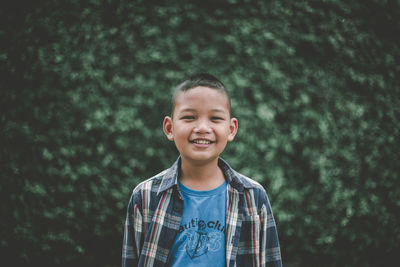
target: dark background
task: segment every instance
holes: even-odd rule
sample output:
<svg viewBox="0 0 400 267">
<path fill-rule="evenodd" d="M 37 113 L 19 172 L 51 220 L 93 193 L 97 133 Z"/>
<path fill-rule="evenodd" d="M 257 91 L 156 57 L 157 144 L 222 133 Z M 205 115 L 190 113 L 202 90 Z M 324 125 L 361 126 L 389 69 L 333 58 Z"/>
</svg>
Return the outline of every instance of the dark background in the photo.
<svg viewBox="0 0 400 267">
<path fill-rule="evenodd" d="M 1 235 L 0 248 L 2 263 L 12 259 L 12 266 L 119 266 L 126 206 L 133 188 L 141 181 L 170 166 L 179 154 L 162 133 L 162 118 L 169 113 L 169 100 L 173 88 L 188 75 L 197 72 L 208 72 L 223 80 L 231 94 L 233 112 L 239 121 L 239 132 L 234 142 L 229 144 L 222 156 L 238 171 L 262 183 L 268 192 L 278 226 L 284 265 L 289 267 L 306 266 L 393 266 L 398 260 L 400 232 L 399 142 L 400 1 L 369 0 L 273 1 L 60 1 L 13 1 L 1 4 L 0 53 L 0 169 Z"/>
</svg>

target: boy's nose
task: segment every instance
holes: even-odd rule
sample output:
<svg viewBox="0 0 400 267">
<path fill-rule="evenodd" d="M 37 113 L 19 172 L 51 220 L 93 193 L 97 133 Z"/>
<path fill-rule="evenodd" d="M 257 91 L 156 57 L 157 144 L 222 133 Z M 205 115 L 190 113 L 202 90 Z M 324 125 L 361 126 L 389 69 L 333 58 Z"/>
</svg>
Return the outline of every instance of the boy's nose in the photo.
<svg viewBox="0 0 400 267">
<path fill-rule="evenodd" d="M 195 132 L 200 133 L 207 133 L 211 131 L 210 127 L 206 121 L 204 120 L 200 121 L 199 122 L 196 126 L 194 130 Z"/>
</svg>

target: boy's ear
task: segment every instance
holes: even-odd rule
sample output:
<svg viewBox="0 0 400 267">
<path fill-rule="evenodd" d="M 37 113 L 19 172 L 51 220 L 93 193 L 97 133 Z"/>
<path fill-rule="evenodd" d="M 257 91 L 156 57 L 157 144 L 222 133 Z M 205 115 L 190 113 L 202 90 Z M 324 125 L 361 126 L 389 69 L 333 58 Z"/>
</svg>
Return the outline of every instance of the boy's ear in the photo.
<svg viewBox="0 0 400 267">
<path fill-rule="evenodd" d="M 163 124 L 163 130 L 168 139 L 168 140 L 173 141 L 174 139 L 173 133 L 173 129 L 172 118 L 168 116 L 167 115 L 164 119 Z"/>
<path fill-rule="evenodd" d="M 228 136 L 228 141 L 233 141 L 234 138 L 237 132 L 238 128 L 238 120 L 235 118 L 231 118 L 230 123 L 230 124 L 229 128 L 230 132 Z"/>
</svg>

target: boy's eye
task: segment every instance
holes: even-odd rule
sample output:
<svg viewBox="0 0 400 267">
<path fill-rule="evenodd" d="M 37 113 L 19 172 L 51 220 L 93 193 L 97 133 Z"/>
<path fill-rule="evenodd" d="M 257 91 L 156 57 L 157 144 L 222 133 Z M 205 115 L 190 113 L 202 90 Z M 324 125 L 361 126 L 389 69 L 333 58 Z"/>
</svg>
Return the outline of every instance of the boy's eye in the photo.
<svg viewBox="0 0 400 267">
<path fill-rule="evenodd" d="M 192 120 L 196 117 L 192 116 L 191 116 L 187 115 L 189 116 L 184 116 L 180 119 L 187 120 Z"/>
<path fill-rule="evenodd" d="M 211 120 L 215 121 L 222 120 L 224 119 L 221 117 L 211 117 Z"/>
</svg>

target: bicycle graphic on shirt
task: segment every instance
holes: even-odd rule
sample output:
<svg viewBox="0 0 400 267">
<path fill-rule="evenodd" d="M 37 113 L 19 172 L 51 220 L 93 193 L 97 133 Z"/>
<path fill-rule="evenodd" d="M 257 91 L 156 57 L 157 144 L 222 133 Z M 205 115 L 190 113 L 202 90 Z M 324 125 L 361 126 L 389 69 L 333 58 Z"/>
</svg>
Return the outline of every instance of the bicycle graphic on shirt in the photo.
<svg viewBox="0 0 400 267">
<path fill-rule="evenodd" d="M 199 257 L 209 252 L 215 252 L 219 250 L 222 246 L 222 241 L 224 238 L 223 234 L 219 231 L 214 231 L 208 233 L 204 231 L 206 227 L 202 224 L 198 224 L 198 231 L 187 232 L 183 233 L 184 244 L 180 250 L 185 250 L 188 256 L 192 259 Z"/>
</svg>

